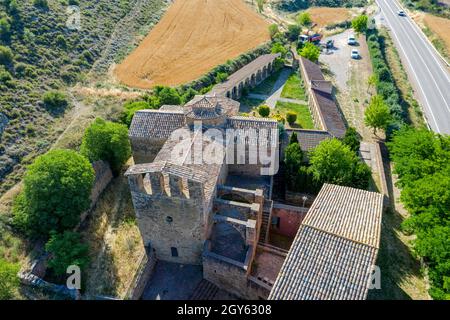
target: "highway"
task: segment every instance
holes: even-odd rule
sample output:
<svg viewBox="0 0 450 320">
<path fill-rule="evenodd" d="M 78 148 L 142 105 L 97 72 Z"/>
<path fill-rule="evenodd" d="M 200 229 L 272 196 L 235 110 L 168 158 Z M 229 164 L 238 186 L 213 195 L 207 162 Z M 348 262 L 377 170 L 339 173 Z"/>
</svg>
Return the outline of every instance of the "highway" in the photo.
<svg viewBox="0 0 450 320">
<path fill-rule="evenodd" d="M 397 47 L 410 80 L 417 94 L 417 97 L 423 107 L 424 114 L 431 129 L 437 133 L 450 134 L 450 74 L 444 63 L 437 52 L 414 22 L 408 16 L 404 17 L 398 15 L 398 11 L 403 9 L 396 0 L 376 0 L 386 24 L 390 29 L 394 42 Z"/>
</svg>

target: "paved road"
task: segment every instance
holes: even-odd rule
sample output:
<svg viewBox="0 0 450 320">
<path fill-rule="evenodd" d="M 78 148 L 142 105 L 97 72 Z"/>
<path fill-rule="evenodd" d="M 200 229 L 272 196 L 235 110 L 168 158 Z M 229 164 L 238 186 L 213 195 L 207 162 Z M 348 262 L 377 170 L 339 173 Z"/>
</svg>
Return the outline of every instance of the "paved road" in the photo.
<svg viewBox="0 0 450 320">
<path fill-rule="evenodd" d="M 444 64 L 434 49 L 414 22 L 408 17 L 402 17 L 398 16 L 397 11 L 403 9 L 396 0 L 375 0 L 381 9 L 381 13 L 391 30 L 395 42 L 402 57 L 403 64 L 406 68 L 416 90 L 419 95 L 419 99 L 422 103 L 427 120 L 432 130 L 436 132 L 450 134 L 450 74 L 444 66 Z"/>
</svg>

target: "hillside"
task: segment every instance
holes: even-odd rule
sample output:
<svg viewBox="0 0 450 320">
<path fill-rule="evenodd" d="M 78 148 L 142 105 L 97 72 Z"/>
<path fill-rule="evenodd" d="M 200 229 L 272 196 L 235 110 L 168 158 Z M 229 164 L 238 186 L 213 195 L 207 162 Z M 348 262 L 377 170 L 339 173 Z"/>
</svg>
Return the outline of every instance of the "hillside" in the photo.
<svg viewBox="0 0 450 320">
<path fill-rule="evenodd" d="M 238 56 L 269 40 L 268 23 L 241 0 L 193 0 L 189 1 L 176 1 L 170 8 L 161 21 L 142 42 L 139 47 L 126 58 L 115 70 L 115 74 L 121 82 L 132 87 L 149 88 L 158 85 L 178 85 L 196 79 L 214 67 Z"/>
<path fill-rule="evenodd" d="M 8 189 L 22 177 L 24 165 L 29 164 L 35 156 L 48 150 L 68 124 L 66 114 L 74 104 L 67 90 L 77 82 L 86 80 L 86 75 L 98 60 L 96 71 L 106 71 L 111 63 L 116 61 L 133 47 L 135 38 L 144 27 L 144 32 L 159 20 L 166 7 L 166 0 L 100 0 L 96 1 L 78 0 L 63 1 L 59 0 L 25 1 L 5 0 L 0 2 L 0 75 L 0 194 Z M 56 90 L 66 96 L 58 108 L 50 108 L 42 102 L 43 93 Z M 66 24 L 72 12 L 67 11 L 69 3 L 79 6 L 81 29 L 71 30 Z M 120 28 L 115 27 L 120 21 Z M 131 15 L 131 19 L 126 18 Z"/>
</svg>

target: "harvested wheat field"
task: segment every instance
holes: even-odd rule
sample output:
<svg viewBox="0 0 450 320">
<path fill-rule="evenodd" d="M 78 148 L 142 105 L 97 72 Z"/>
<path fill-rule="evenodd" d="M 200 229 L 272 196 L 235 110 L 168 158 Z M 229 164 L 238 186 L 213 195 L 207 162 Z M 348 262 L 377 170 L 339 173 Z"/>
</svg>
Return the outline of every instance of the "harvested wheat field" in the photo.
<svg viewBox="0 0 450 320">
<path fill-rule="evenodd" d="M 450 53 L 450 20 L 448 19 L 435 16 L 429 14 L 425 14 L 423 18 L 423 20 L 426 26 L 432 31 L 441 39 L 444 41 L 448 52 Z"/>
<path fill-rule="evenodd" d="M 306 10 L 310 13 L 313 23 L 319 27 L 323 27 L 325 26 L 334 24 L 345 21 L 350 19 L 351 15 L 349 9 L 343 8 L 318 7 L 316 7 Z"/>
<path fill-rule="evenodd" d="M 182 84 L 197 79 L 214 67 L 240 55 L 269 40 L 268 23 L 241 0 L 177 0 L 168 10 L 162 19 L 152 30 L 142 42 L 115 70 L 115 74 L 120 81 L 128 86 L 147 89 L 157 85 L 167 85 L 172 86 Z"/>
</svg>

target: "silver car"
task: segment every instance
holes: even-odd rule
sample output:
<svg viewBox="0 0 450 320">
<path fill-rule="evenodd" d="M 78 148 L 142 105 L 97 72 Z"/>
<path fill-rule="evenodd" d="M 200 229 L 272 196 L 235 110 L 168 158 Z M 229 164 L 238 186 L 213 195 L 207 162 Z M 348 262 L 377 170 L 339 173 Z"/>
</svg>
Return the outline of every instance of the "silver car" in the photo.
<svg viewBox="0 0 450 320">
<path fill-rule="evenodd" d="M 350 35 L 348 38 L 347 44 L 348 43 L 350 45 L 355 45 L 357 43 L 356 40 L 355 36 L 354 35 Z"/>
<path fill-rule="evenodd" d="M 354 48 L 351 52 L 351 58 L 354 59 L 359 59 L 360 57 L 359 51 L 355 49 Z"/>
</svg>

